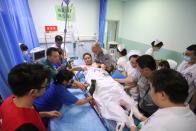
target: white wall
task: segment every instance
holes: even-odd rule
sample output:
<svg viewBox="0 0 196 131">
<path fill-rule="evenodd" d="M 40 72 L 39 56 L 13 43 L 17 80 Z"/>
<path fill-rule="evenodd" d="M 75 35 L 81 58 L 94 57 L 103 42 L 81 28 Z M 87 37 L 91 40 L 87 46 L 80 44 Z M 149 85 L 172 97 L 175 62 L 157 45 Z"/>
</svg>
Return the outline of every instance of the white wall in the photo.
<svg viewBox="0 0 196 131">
<path fill-rule="evenodd" d="M 161 40 L 165 43 L 164 48 L 180 52 L 184 51 L 186 47 L 191 44 L 195 44 L 196 42 L 196 0 L 127 0 L 123 5 L 123 17 L 121 29 L 123 33 L 122 33 L 120 37 L 130 40 L 137 41 L 137 42 L 146 43 L 150 44 L 153 40 L 157 38 Z"/>
<path fill-rule="evenodd" d="M 123 12 L 123 5 L 121 0 L 108 0 L 107 6 L 106 19 L 107 20 L 112 20 L 119 21 L 119 28 L 120 26 L 119 30 L 119 34 L 122 34 L 122 28 L 123 24 L 122 26 L 123 16 L 124 16 L 122 10 Z"/>
<path fill-rule="evenodd" d="M 99 0 L 71 0 L 71 4 L 72 3 L 75 5 L 76 9 L 76 15 L 74 23 L 73 21 L 74 29 L 75 27 L 77 31 L 80 36 L 92 36 L 96 34 L 97 35 L 98 34 L 99 14 Z M 29 0 L 29 3 L 34 22 L 38 37 L 39 41 L 40 42 L 44 42 L 44 26 L 47 25 L 57 25 L 59 30 L 59 32 L 63 32 L 64 28 L 64 22 L 62 21 L 57 21 L 55 11 L 55 5 L 60 5 L 62 1 L 63 0 Z"/>
</svg>

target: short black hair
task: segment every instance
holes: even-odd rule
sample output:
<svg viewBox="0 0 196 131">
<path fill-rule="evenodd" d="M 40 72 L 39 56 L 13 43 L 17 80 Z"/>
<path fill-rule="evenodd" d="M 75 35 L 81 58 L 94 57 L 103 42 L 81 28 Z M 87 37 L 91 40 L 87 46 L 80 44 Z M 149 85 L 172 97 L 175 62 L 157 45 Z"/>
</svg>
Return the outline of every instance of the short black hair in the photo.
<svg viewBox="0 0 196 131">
<path fill-rule="evenodd" d="M 184 103 L 186 99 L 188 96 L 188 91 L 189 87 L 187 82 L 185 78 L 178 72 L 172 69 L 162 69 L 160 70 L 154 71 L 151 75 L 149 79 L 152 84 L 153 87 L 156 93 L 157 92 L 164 91 L 168 96 L 171 102 L 176 103 Z"/>
<path fill-rule="evenodd" d="M 185 49 L 189 50 L 187 51 L 194 51 L 194 55 L 196 56 L 196 44 L 192 44 L 194 45 L 191 45 Z"/>
<path fill-rule="evenodd" d="M 63 41 L 63 37 L 60 35 L 56 35 L 55 38 L 55 42 L 59 41 Z"/>
<path fill-rule="evenodd" d="M 22 45 L 21 43 L 20 48 L 22 51 L 27 51 L 28 49 L 27 45 L 23 44 Z"/>
<path fill-rule="evenodd" d="M 161 66 L 163 68 L 170 68 L 170 66 L 168 62 L 169 61 L 164 60 L 161 60 L 159 64 L 159 66 Z"/>
<path fill-rule="evenodd" d="M 58 49 L 54 47 L 49 47 L 51 48 L 48 48 L 46 52 L 47 56 L 51 56 L 52 54 L 52 52 L 58 52 L 60 54 L 59 50 Z"/>
<path fill-rule="evenodd" d="M 159 42 L 159 43 L 155 45 L 155 41 L 154 40 L 151 44 L 152 47 L 162 47 L 163 46 L 163 42 Z"/>
<path fill-rule="evenodd" d="M 120 52 L 117 48 L 117 52 L 119 52 L 122 56 L 126 56 L 127 55 L 127 51 L 128 50 L 124 49 L 121 51 Z"/>
<path fill-rule="evenodd" d="M 132 55 L 129 57 L 129 61 L 131 58 L 138 58 L 140 56 L 136 55 Z"/>
<path fill-rule="evenodd" d="M 140 68 L 142 68 L 142 69 L 146 67 L 152 70 L 152 71 L 155 70 L 156 70 L 156 63 L 153 57 L 149 55 L 143 55 L 139 57 L 138 57 L 136 61 Z"/>
<path fill-rule="evenodd" d="M 91 54 L 87 52 L 83 54 L 83 60 L 86 55 L 87 55 L 91 57 L 92 58 Z"/>
<path fill-rule="evenodd" d="M 73 78 L 74 74 L 73 72 L 66 69 L 63 69 L 59 71 L 54 78 L 54 84 L 58 85 L 56 84 L 62 84 L 62 83 L 64 80 L 68 82 L 70 80 Z"/>
<path fill-rule="evenodd" d="M 23 96 L 29 91 L 32 89 L 41 89 L 41 84 L 46 80 L 44 79 L 48 79 L 50 75 L 50 70 L 44 68 L 43 65 L 39 64 L 31 64 L 23 63 L 15 66 L 11 69 L 8 75 L 8 82 L 10 86 L 11 89 L 16 96 Z"/>
</svg>

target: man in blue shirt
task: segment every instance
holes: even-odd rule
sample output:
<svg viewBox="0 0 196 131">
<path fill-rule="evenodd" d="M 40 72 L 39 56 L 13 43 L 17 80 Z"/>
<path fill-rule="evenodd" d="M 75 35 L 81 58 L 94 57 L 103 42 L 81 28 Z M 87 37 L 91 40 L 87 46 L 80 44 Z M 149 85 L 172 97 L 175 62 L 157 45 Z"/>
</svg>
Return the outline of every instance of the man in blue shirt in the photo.
<svg viewBox="0 0 196 131">
<path fill-rule="evenodd" d="M 84 104 L 92 100 L 92 96 L 87 97 L 82 99 L 79 99 L 72 94 L 68 89 L 73 82 L 72 78 L 73 78 L 74 75 L 73 72 L 63 69 L 64 70 L 60 70 L 54 78 L 54 80 L 50 85 L 43 95 L 39 97 L 34 100 L 34 104 L 38 111 L 45 111 L 60 110 L 60 108 L 64 105 L 62 104 L 69 105 L 73 104 L 80 105 Z"/>
</svg>

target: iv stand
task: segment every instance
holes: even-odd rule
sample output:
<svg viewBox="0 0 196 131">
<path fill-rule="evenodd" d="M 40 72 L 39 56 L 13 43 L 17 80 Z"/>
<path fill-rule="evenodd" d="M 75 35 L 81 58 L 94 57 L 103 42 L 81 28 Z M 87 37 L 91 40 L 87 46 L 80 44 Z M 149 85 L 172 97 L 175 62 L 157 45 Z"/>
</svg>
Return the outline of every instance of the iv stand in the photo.
<svg viewBox="0 0 196 131">
<path fill-rule="evenodd" d="M 64 13 L 65 17 L 65 22 L 64 35 L 64 44 L 63 42 L 64 46 L 64 48 L 63 46 L 65 52 L 67 50 L 65 50 L 66 36 L 67 30 L 68 16 L 68 8 L 70 1 L 71 0 L 62 0 L 65 2 L 66 6 L 66 12 Z M 63 3 L 62 1 L 61 7 L 64 12 L 63 7 Z M 63 60 L 65 56 L 66 55 L 63 55 Z"/>
</svg>

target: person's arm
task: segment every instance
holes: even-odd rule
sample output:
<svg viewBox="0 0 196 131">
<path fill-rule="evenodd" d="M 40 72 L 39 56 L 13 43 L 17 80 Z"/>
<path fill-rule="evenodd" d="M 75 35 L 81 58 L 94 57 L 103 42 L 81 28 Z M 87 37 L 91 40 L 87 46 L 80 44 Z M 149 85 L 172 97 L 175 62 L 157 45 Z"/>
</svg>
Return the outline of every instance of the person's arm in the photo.
<svg viewBox="0 0 196 131">
<path fill-rule="evenodd" d="M 85 84 L 78 81 L 74 80 L 72 84 L 73 87 L 82 89 L 82 90 L 87 88 L 88 84 Z"/>
<path fill-rule="evenodd" d="M 82 105 L 91 101 L 92 99 L 93 101 L 93 97 L 92 96 L 88 96 L 88 97 L 82 99 L 78 99 L 78 101 L 74 104 L 78 105 Z"/>
<path fill-rule="evenodd" d="M 129 83 L 133 82 L 133 80 L 130 76 L 127 77 L 123 79 L 115 79 L 117 82 L 122 83 L 126 83 L 124 84 Z"/>
<path fill-rule="evenodd" d="M 45 112 L 39 112 L 40 116 L 43 117 L 60 117 L 61 113 L 57 111 L 47 111 Z"/>
<path fill-rule="evenodd" d="M 30 123 L 25 123 L 27 124 L 24 124 L 17 128 L 15 131 L 39 131 L 39 129 L 34 125 Z"/>
<path fill-rule="evenodd" d="M 61 64 L 57 69 L 57 71 L 59 71 L 67 66 L 63 65 L 65 64 Z"/>
<path fill-rule="evenodd" d="M 81 67 L 71 67 L 73 68 L 69 70 L 72 71 L 80 71 L 83 70 L 81 71 L 85 70 Z"/>
<path fill-rule="evenodd" d="M 130 131 L 137 131 L 135 126 L 131 126 L 130 129 Z"/>
</svg>

